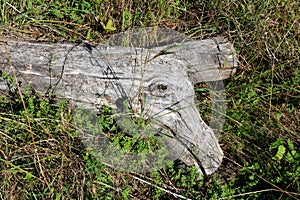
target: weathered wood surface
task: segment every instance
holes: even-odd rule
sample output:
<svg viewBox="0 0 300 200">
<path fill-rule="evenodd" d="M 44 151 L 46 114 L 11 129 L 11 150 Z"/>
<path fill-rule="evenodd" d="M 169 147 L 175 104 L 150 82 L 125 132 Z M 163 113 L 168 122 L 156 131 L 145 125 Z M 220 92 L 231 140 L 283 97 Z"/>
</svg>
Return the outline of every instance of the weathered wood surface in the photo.
<svg viewBox="0 0 300 200">
<path fill-rule="evenodd" d="M 197 165 L 205 175 L 213 173 L 221 164 L 223 153 L 211 128 L 207 126 L 201 118 L 194 102 L 195 95 L 193 84 L 197 83 L 224 79 L 235 73 L 237 62 L 234 49 L 230 43 L 219 38 L 196 41 L 190 41 L 179 44 L 173 44 L 171 48 L 167 46 L 154 47 L 150 49 L 127 47 L 113 47 L 101 45 L 94 46 L 84 43 L 80 44 L 62 43 L 38 43 L 8 40 L 0 42 L 0 69 L 10 73 L 14 70 L 22 87 L 29 83 L 33 89 L 44 95 L 52 93 L 58 97 L 70 99 L 74 101 L 83 103 L 87 106 L 93 107 L 101 105 L 109 105 L 121 113 L 124 112 L 124 102 L 128 102 L 127 106 L 140 116 L 144 116 L 158 123 L 154 126 L 159 130 L 166 130 L 170 136 L 166 142 L 170 150 L 171 159 L 179 158 L 188 165 Z M 6 85 L 2 78 L 0 82 L 0 89 L 5 90 Z M 7 54 L 14 68 L 10 69 Z"/>
</svg>

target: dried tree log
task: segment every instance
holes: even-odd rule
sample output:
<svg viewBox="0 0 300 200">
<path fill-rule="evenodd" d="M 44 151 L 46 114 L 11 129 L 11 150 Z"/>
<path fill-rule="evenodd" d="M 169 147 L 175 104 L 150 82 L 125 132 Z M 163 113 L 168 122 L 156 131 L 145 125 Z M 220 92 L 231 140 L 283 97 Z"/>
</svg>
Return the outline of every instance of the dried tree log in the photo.
<svg viewBox="0 0 300 200">
<path fill-rule="evenodd" d="M 221 164 L 223 153 L 211 128 L 207 126 L 201 118 L 194 102 L 195 95 L 193 83 L 222 80 L 235 73 L 237 62 L 234 49 L 230 43 L 221 38 L 214 38 L 198 41 L 190 41 L 179 44 L 149 48 L 113 47 L 101 45 L 93 46 L 87 43 L 76 44 L 68 43 L 39 43 L 7 40 L 0 43 L 0 55 L 1 71 L 5 71 L 10 73 L 14 70 L 23 88 L 28 83 L 35 90 L 44 95 L 54 94 L 58 97 L 64 98 L 83 103 L 88 107 L 93 107 L 101 105 L 109 105 L 122 114 L 127 107 L 142 116 L 146 116 L 156 122 L 155 128 L 169 135 L 166 143 L 170 150 L 171 159 L 179 158 L 188 165 L 197 165 L 203 174 L 207 175 L 213 173 Z M 0 83 L 0 89 L 5 90 L 7 85 L 3 79 Z M 9 66 L 9 59 L 13 67 Z"/>
</svg>

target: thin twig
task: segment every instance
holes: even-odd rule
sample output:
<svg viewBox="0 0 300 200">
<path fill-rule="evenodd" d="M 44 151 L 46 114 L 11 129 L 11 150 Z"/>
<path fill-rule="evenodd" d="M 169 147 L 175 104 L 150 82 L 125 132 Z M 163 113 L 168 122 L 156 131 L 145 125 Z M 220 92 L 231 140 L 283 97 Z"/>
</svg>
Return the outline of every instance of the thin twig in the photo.
<svg viewBox="0 0 300 200">
<path fill-rule="evenodd" d="M 158 186 L 145 180 L 141 179 L 140 178 L 133 175 L 132 176 L 133 178 L 140 181 L 145 183 L 151 186 L 156 187 L 156 188 L 161 190 L 174 196 L 174 197 L 183 199 L 190 200 L 189 198 L 183 196 L 172 192 L 164 188 Z"/>
<path fill-rule="evenodd" d="M 25 14 L 21 14 L 23 13 L 21 12 L 16 8 L 12 5 L 9 3 L 7 2 L 5 3 L 17 12 L 22 15 L 31 20 L 35 20 L 35 19 L 30 17 Z"/>
<path fill-rule="evenodd" d="M 18 92 L 20 96 L 21 101 L 25 112 L 25 114 L 27 121 L 29 129 L 33 144 L 34 148 L 37 149 L 36 145 L 35 144 L 34 136 L 31 125 L 30 120 L 28 113 L 28 111 L 25 103 L 23 97 L 22 92 L 18 84 L 17 86 Z M 2 35 L 1 34 L 1 38 L 4 44 L 5 54 L 6 52 L 6 58 L 7 60 L 14 77 L 16 82 L 18 82 L 17 79 L 15 71 L 11 61 L 10 55 L 8 51 L 7 46 L 4 39 Z"/>
<path fill-rule="evenodd" d="M 250 192 L 246 192 L 241 194 L 233 195 L 227 197 L 219 198 L 218 200 L 230 199 L 243 196 L 252 194 L 265 192 L 274 191 L 278 191 L 279 193 L 279 190 L 273 189 L 264 189 L 266 190 L 262 190 Z"/>
<path fill-rule="evenodd" d="M 275 188 L 277 189 L 272 189 L 274 191 L 276 191 L 286 194 L 291 197 L 295 199 L 299 199 L 293 195 L 299 195 L 296 193 L 290 192 L 283 189 L 269 181 L 256 173 L 250 170 L 251 169 L 244 168 L 247 171 L 258 177 L 260 179 L 264 181 Z M 224 156 L 224 159 L 226 159 L 230 161 L 235 164 L 241 168 L 242 168 L 244 167 L 243 166 L 226 156 Z M 245 194 L 251 194 L 251 192 L 247 192 L 249 193 L 242 193 Z M 268 189 L 270 190 L 272 190 L 270 189 Z M 253 191 L 252 193 L 254 193 Z M 240 195 L 242 195 L 241 193 Z"/>
</svg>

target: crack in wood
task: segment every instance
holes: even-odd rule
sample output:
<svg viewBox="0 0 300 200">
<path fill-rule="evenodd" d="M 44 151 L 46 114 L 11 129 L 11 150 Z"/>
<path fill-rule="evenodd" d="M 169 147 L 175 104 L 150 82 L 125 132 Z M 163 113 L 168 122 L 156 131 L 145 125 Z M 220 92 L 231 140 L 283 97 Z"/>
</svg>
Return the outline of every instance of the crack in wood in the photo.
<svg viewBox="0 0 300 200">
<path fill-rule="evenodd" d="M 195 94 L 193 83 L 222 80 L 235 73 L 237 63 L 234 50 L 231 44 L 220 39 L 208 39 L 200 41 L 188 41 L 175 46 L 164 46 L 147 48 L 95 46 L 85 42 L 75 44 L 65 43 L 57 43 L 49 44 L 7 40 L 0 43 L 0 53 L 1 73 L 10 71 L 8 63 L 5 57 L 5 51 L 3 45 L 7 46 L 13 65 L 17 72 L 18 82 L 29 83 L 34 90 L 44 95 L 54 95 L 60 98 L 67 98 L 75 102 L 80 102 L 88 109 L 94 109 L 102 105 L 108 105 L 126 117 L 126 112 L 136 113 L 153 121 L 155 128 L 159 131 L 165 129 L 172 132 L 174 136 L 167 139 L 167 143 L 175 154 L 170 156 L 179 158 L 188 165 L 198 164 L 199 170 L 206 176 L 214 172 L 220 165 L 223 157 L 223 153 L 213 132 L 204 122 L 201 118 L 194 102 Z M 4 81 L 0 81 L 0 88 L 6 88 L 8 84 Z M 26 84 L 20 84 L 23 89 Z M 126 107 L 123 106 L 126 101 Z"/>
</svg>

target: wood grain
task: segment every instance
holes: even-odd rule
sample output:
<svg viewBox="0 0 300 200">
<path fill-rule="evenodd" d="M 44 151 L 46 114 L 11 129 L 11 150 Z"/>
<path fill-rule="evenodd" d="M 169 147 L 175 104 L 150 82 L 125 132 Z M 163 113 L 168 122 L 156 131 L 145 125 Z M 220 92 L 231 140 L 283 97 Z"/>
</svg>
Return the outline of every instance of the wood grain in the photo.
<svg viewBox="0 0 300 200">
<path fill-rule="evenodd" d="M 217 169 L 221 162 L 223 153 L 211 128 L 207 126 L 201 118 L 194 102 L 195 94 L 193 87 L 194 83 L 222 80 L 234 74 L 237 66 L 237 61 L 234 49 L 230 43 L 222 38 L 214 38 L 198 41 L 190 41 L 171 45 L 148 48 L 120 47 L 114 47 L 102 45 L 93 46 L 87 43 L 76 44 L 70 43 L 40 43 L 8 40 L 0 42 L 0 56 L 1 70 L 12 74 L 12 69 L 17 74 L 17 78 L 23 89 L 28 83 L 36 91 L 44 95 L 54 94 L 60 98 L 65 98 L 84 105 L 88 108 L 95 108 L 95 106 L 108 105 L 120 113 L 124 113 L 124 103 L 126 100 L 128 108 L 140 116 L 144 116 L 154 121 L 157 129 L 168 129 L 169 138 L 166 143 L 170 148 L 170 155 L 171 159 L 179 158 L 189 165 L 197 165 L 203 174 L 211 174 Z M 6 90 L 7 86 L 4 80 L 0 80 L 0 90 Z M 10 68 L 7 55 L 14 67 Z M 119 124 L 122 128 L 122 119 Z"/>
</svg>

